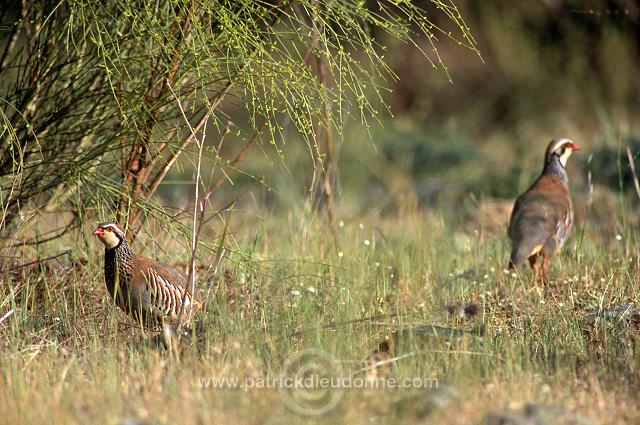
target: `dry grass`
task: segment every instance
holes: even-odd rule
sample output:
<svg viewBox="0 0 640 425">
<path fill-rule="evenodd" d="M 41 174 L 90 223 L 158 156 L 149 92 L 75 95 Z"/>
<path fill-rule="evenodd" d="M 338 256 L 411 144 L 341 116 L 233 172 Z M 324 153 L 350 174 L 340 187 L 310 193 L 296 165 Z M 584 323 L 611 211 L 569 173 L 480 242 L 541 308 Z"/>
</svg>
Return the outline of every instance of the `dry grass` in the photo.
<svg viewBox="0 0 640 425">
<path fill-rule="evenodd" d="M 111 305 L 105 294 L 99 262 L 100 249 L 96 243 L 38 267 L 27 267 L 3 274 L 2 313 L 13 307 L 15 313 L 1 324 L 2 359 L 0 410 L 8 423 L 119 423 L 128 417 L 151 423 L 285 423 L 306 420 L 283 405 L 277 389 L 202 389 L 200 378 L 255 379 L 278 376 L 285 362 L 297 351 L 310 348 L 322 350 L 341 360 L 345 371 L 356 376 L 378 344 L 400 329 L 403 336 L 388 356 L 398 358 L 379 373 L 386 378 L 436 378 L 440 389 L 348 389 L 336 408 L 309 421 L 333 423 L 416 423 L 428 418 L 436 423 L 478 423 L 489 411 L 516 411 L 530 402 L 553 404 L 597 423 L 626 423 L 639 416 L 638 328 L 625 332 L 612 325 L 593 330 L 583 322 L 589 310 L 625 303 L 638 303 L 638 276 L 640 269 L 632 231 L 613 243 L 588 230 L 581 240 L 579 224 L 560 262 L 554 263 L 554 281 L 545 289 L 533 287 L 528 269 L 515 276 L 505 273 L 507 243 L 502 233 L 467 233 L 445 223 L 442 211 L 348 223 L 338 227 L 335 242 L 320 224 L 270 218 L 242 224 L 246 240 L 238 239 L 219 279 L 202 283 L 204 288 L 213 285 L 208 310 L 199 317 L 201 324 L 197 340 L 185 345 L 180 362 L 174 360 Z M 476 318 L 453 318 L 445 310 L 454 301 L 478 302 L 481 308 Z M 483 323 L 486 333 L 458 335 L 408 329 L 427 324 L 471 331 Z M 431 396 L 441 392 L 443 401 L 434 405 Z"/>
</svg>

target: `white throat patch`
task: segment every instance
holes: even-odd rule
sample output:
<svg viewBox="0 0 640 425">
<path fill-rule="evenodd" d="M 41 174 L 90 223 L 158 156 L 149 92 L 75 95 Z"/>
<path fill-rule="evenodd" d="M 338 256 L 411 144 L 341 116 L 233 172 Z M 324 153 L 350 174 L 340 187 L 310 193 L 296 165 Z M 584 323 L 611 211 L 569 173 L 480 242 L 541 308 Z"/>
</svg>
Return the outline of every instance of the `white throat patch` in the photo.
<svg viewBox="0 0 640 425">
<path fill-rule="evenodd" d="M 114 248 L 119 245 L 120 241 L 120 238 L 113 231 L 109 232 L 105 232 L 101 235 L 99 237 L 100 239 L 107 248 L 110 249 Z"/>
<path fill-rule="evenodd" d="M 561 155 L 560 156 L 560 161 L 563 167 L 566 167 L 567 160 L 568 160 L 574 150 L 567 148 L 563 154 Z"/>
<path fill-rule="evenodd" d="M 570 148 L 566 148 L 562 154 L 560 156 L 560 161 L 563 167 L 566 167 L 566 164 L 573 151 L 574 150 Z M 565 138 L 561 138 L 563 139 L 560 139 L 555 143 L 550 151 L 555 152 L 567 143 L 574 143 L 569 139 Z"/>
</svg>

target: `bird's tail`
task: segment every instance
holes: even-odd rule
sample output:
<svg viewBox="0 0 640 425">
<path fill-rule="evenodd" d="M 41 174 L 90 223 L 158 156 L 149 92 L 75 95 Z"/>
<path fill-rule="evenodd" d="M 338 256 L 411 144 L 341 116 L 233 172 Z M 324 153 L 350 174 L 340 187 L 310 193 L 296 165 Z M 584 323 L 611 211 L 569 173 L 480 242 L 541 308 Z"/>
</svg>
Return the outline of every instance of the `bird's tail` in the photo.
<svg viewBox="0 0 640 425">
<path fill-rule="evenodd" d="M 508 268 L 513 269 L 523 264 L 528 257 L 531 252 L 531 248 L 518 244 L 514 244 L 512 249 Z"/>
</svg>

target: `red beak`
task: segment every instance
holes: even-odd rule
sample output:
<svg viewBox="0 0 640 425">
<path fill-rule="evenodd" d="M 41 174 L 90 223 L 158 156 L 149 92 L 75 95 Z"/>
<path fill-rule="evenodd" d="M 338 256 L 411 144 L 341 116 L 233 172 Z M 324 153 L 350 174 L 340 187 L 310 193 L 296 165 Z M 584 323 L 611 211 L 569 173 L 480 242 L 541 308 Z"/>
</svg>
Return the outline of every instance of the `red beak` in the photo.
<svg viewBox="0 0 640 425">
<path fill-rule="evenodd" d="M 104 230 L 102 228 L 98 228 L 94 230 L 93 233 L 94 236 L 100 236 L 104 234 Z"/>
<path fill-rule="evenodd" d="M 575 151 L 580 151 L 581 149 L 578 144 L 572 143 L 572 150 Z"/>
</svg>

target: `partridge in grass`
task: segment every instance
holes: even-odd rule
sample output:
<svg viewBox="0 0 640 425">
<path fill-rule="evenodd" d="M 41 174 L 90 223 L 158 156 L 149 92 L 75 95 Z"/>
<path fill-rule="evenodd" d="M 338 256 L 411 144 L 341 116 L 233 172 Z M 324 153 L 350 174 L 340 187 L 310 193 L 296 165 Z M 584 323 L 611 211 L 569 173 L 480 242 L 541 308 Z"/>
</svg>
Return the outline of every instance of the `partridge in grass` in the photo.
<svg viewBox="0 0 640 425">
<path fill-rule="evenodd" d="M 568 159 L 574 151 L 580 150 L 579 146 L 567 138 L 553 140 L 548 146 L 545 153 L 544 167 L 542 173 L 529 189 L 517 198 L 511 216 L 508 230 L 508 234 L 512 242 L 512 247 L 509 268 L 519 267 L 527 258 L 534 271 L 536 281 L 540 280 L 544 283 L 548 282 L 547 271 L 548 260 L 554 256 L 561 248 L 569 233 L 573 222 L 573 208 L 568 185 L 569 181 L 565 168 Z M 543 257 L 541 266 L 537 263 L 538 257 Z"/>
<path fill-rule="evenodd" d="M 117 225 L 111 222 L 104 222 L 94 230 L 93 235 L 97 236 L 105 246 L 105 282 L 109 295 L 124 312 L 132 316 L 138 322 L 145 325 L 152 325 L 166 323 L 176 323 L 181 310 L 185 322 L 194 301 L 187 275 L 172 266 L 133 254 L 130 249 L 126 240 L 124 231 Z"/>
</svg>

